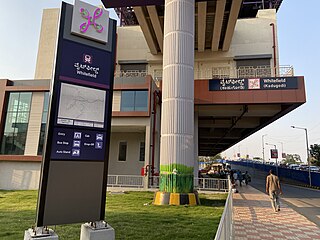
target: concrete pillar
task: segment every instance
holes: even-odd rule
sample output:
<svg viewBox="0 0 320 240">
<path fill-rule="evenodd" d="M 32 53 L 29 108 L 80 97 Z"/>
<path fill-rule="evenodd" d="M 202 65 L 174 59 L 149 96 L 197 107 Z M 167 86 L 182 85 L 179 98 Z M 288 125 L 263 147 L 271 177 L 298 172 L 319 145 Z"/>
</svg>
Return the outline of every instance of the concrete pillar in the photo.
<svg viewBox="0 0 320 240">
<path fill-rule="evenodd" d="M 189 193 L 193 192 L 194 159 L 194 22 L 195 0 L 165 0 L 164 39 L 163 66 L 162 106 L 161 127 L 160 166 L 160 191 L 174 193 Z"/>
<path fill-rule="evenodd" d="M 198 152 L 198 113 L 196 110 L 194 113 L 194 177 L 196 178 L 200 177 L 198 175 L 199 169 Z M 195 186 L 199 185 L 197 181 L 194 181 Z"/>
</svg>

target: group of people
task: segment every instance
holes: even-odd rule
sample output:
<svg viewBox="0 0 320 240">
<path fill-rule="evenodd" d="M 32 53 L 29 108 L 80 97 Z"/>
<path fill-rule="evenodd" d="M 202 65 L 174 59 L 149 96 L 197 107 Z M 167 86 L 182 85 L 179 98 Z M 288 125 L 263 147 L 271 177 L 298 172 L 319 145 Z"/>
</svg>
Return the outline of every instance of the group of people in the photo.
<svg viewBox="0 0 320 240">
<path fill-rule="evenodd" d="M 231 180 L 232 184 L 242 186 L 242 184 L 244 181 L 247 186 L 250 181 L 251 183 L 251 178 L 247 171 L 244 173 L 243 173 L 239 170 L 231 170 L 230 173 Z"/>
</svg>

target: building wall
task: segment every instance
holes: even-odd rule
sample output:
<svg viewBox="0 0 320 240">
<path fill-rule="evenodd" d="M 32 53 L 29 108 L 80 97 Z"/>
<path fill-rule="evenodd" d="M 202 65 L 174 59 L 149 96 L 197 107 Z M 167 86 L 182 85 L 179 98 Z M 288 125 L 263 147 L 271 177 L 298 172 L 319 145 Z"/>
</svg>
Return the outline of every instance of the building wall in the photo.
<svg viewBox="0 0 320 240">
<path fill-rule="evenodd" d="M 36 66 L 35 75 L 35 79 L 52 79 L 53 68 L 55 56 L 57 36 L 58 24 L 60 9 L 44 9 L 43 13 L 40 38 L 39 41 L 39 45 Z"/>
<path fill-rule="evenodd" d="M 237 22 L 229 51 L 222 52 L 224 51 L 213 52 L 210 50 L 206 50 L 203 52 L 199 52 L 195 51 L 195 64 L 194 68 L 195 72 L 195 79 L 203 78 L 206 71 L 212 69 L 212 67 L 226 67 L 235 68 L 236 64 L 234 60 L 234 56 L 241 56 L 273 54 L 273 40 L 271 23 L 276 24 L 276 13 L 275 9 L 268 9 L 266 10 L 259 10 L 256 18 L 244 19 L 239 19 Z M 162 71 L 162 54 L 154 55 L 150 54 L 149 49 L 139 26 L 127 26 L 123 27 L 118 27 L 118 36 L 117 61 L 136 60 L 144 60 L 148 62 L 147 72 L 153 75 L 157 71 Z"/>
<path fill-rule="evenodd" d="M 39 185 L 40 174 L 41 162 L 27 162 L 5 161 L 0 161 L 0 189 L 17 190 L 38 189 Z"/>
<path fill-rule="evenodd" d="M 124 133 L 118 132 L 112 132 L 111 135 L 110 151 L 109 156 L 109 160 L 108 173 L 111 175 L 140 175 L 140 169 L 144 166 L 145 162 L 139 161 L 140 146 L 140 142 L 145 142 L 145 133 L 137 132 L 129 132 L 131 133 L 125 132 Z M 127 142 L 127 156 L 126 161 L 118 161 L 119 151 L 119 142 Z"/>
</svg>

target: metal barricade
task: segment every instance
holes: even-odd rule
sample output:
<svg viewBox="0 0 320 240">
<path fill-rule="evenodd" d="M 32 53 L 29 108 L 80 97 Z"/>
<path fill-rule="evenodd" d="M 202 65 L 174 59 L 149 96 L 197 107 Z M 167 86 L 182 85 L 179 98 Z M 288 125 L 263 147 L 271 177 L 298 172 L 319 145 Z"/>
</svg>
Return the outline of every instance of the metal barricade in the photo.
<svg viewBox="0 0 320 240">
<path fill-rule="evenodd" d="M 229 183 L 228 179 L 210 178 L 195 178 L 195 184 L 196 189 L 201 190 L 206 190 L 219 191 L 223 191 L 227 192 L 229 188 Z"/>
<path fill-rule="evenodd" d="M 229 191 L 228 196 L 226 201 L 224 210 L 214 239 L 217 240 L 222 240 L 233 239 L 234 235 L 233 220 L 233 202 L 232 191 L 230 181 L 229 179 Z"/>
<path fill-rule="evenodd" d="M 143 188 L 144 186 L 144 178 L 143 176 L 125 175 L 108 175 L 108 179 L 107 184 L 108 187 L 128 187 Z"/>
</svg>

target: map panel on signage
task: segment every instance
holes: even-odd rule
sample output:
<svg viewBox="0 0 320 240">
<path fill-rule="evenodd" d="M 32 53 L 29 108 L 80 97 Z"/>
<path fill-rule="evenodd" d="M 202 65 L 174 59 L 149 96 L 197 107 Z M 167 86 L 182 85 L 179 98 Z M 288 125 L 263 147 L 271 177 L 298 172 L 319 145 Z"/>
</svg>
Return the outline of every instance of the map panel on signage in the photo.
<svg viewBox="0 0 320 240">
<path fill-rule="evenodd" d="M 105 109 L 106 101 L 106 92 L 103 90 L 96 89 L 80 86 L 65 83 L 61 83 L 60 97 L 59 104 L 58 113 L 57 124 L 70 125 L 88 127 L 104 128 Z"/>
</svg>

